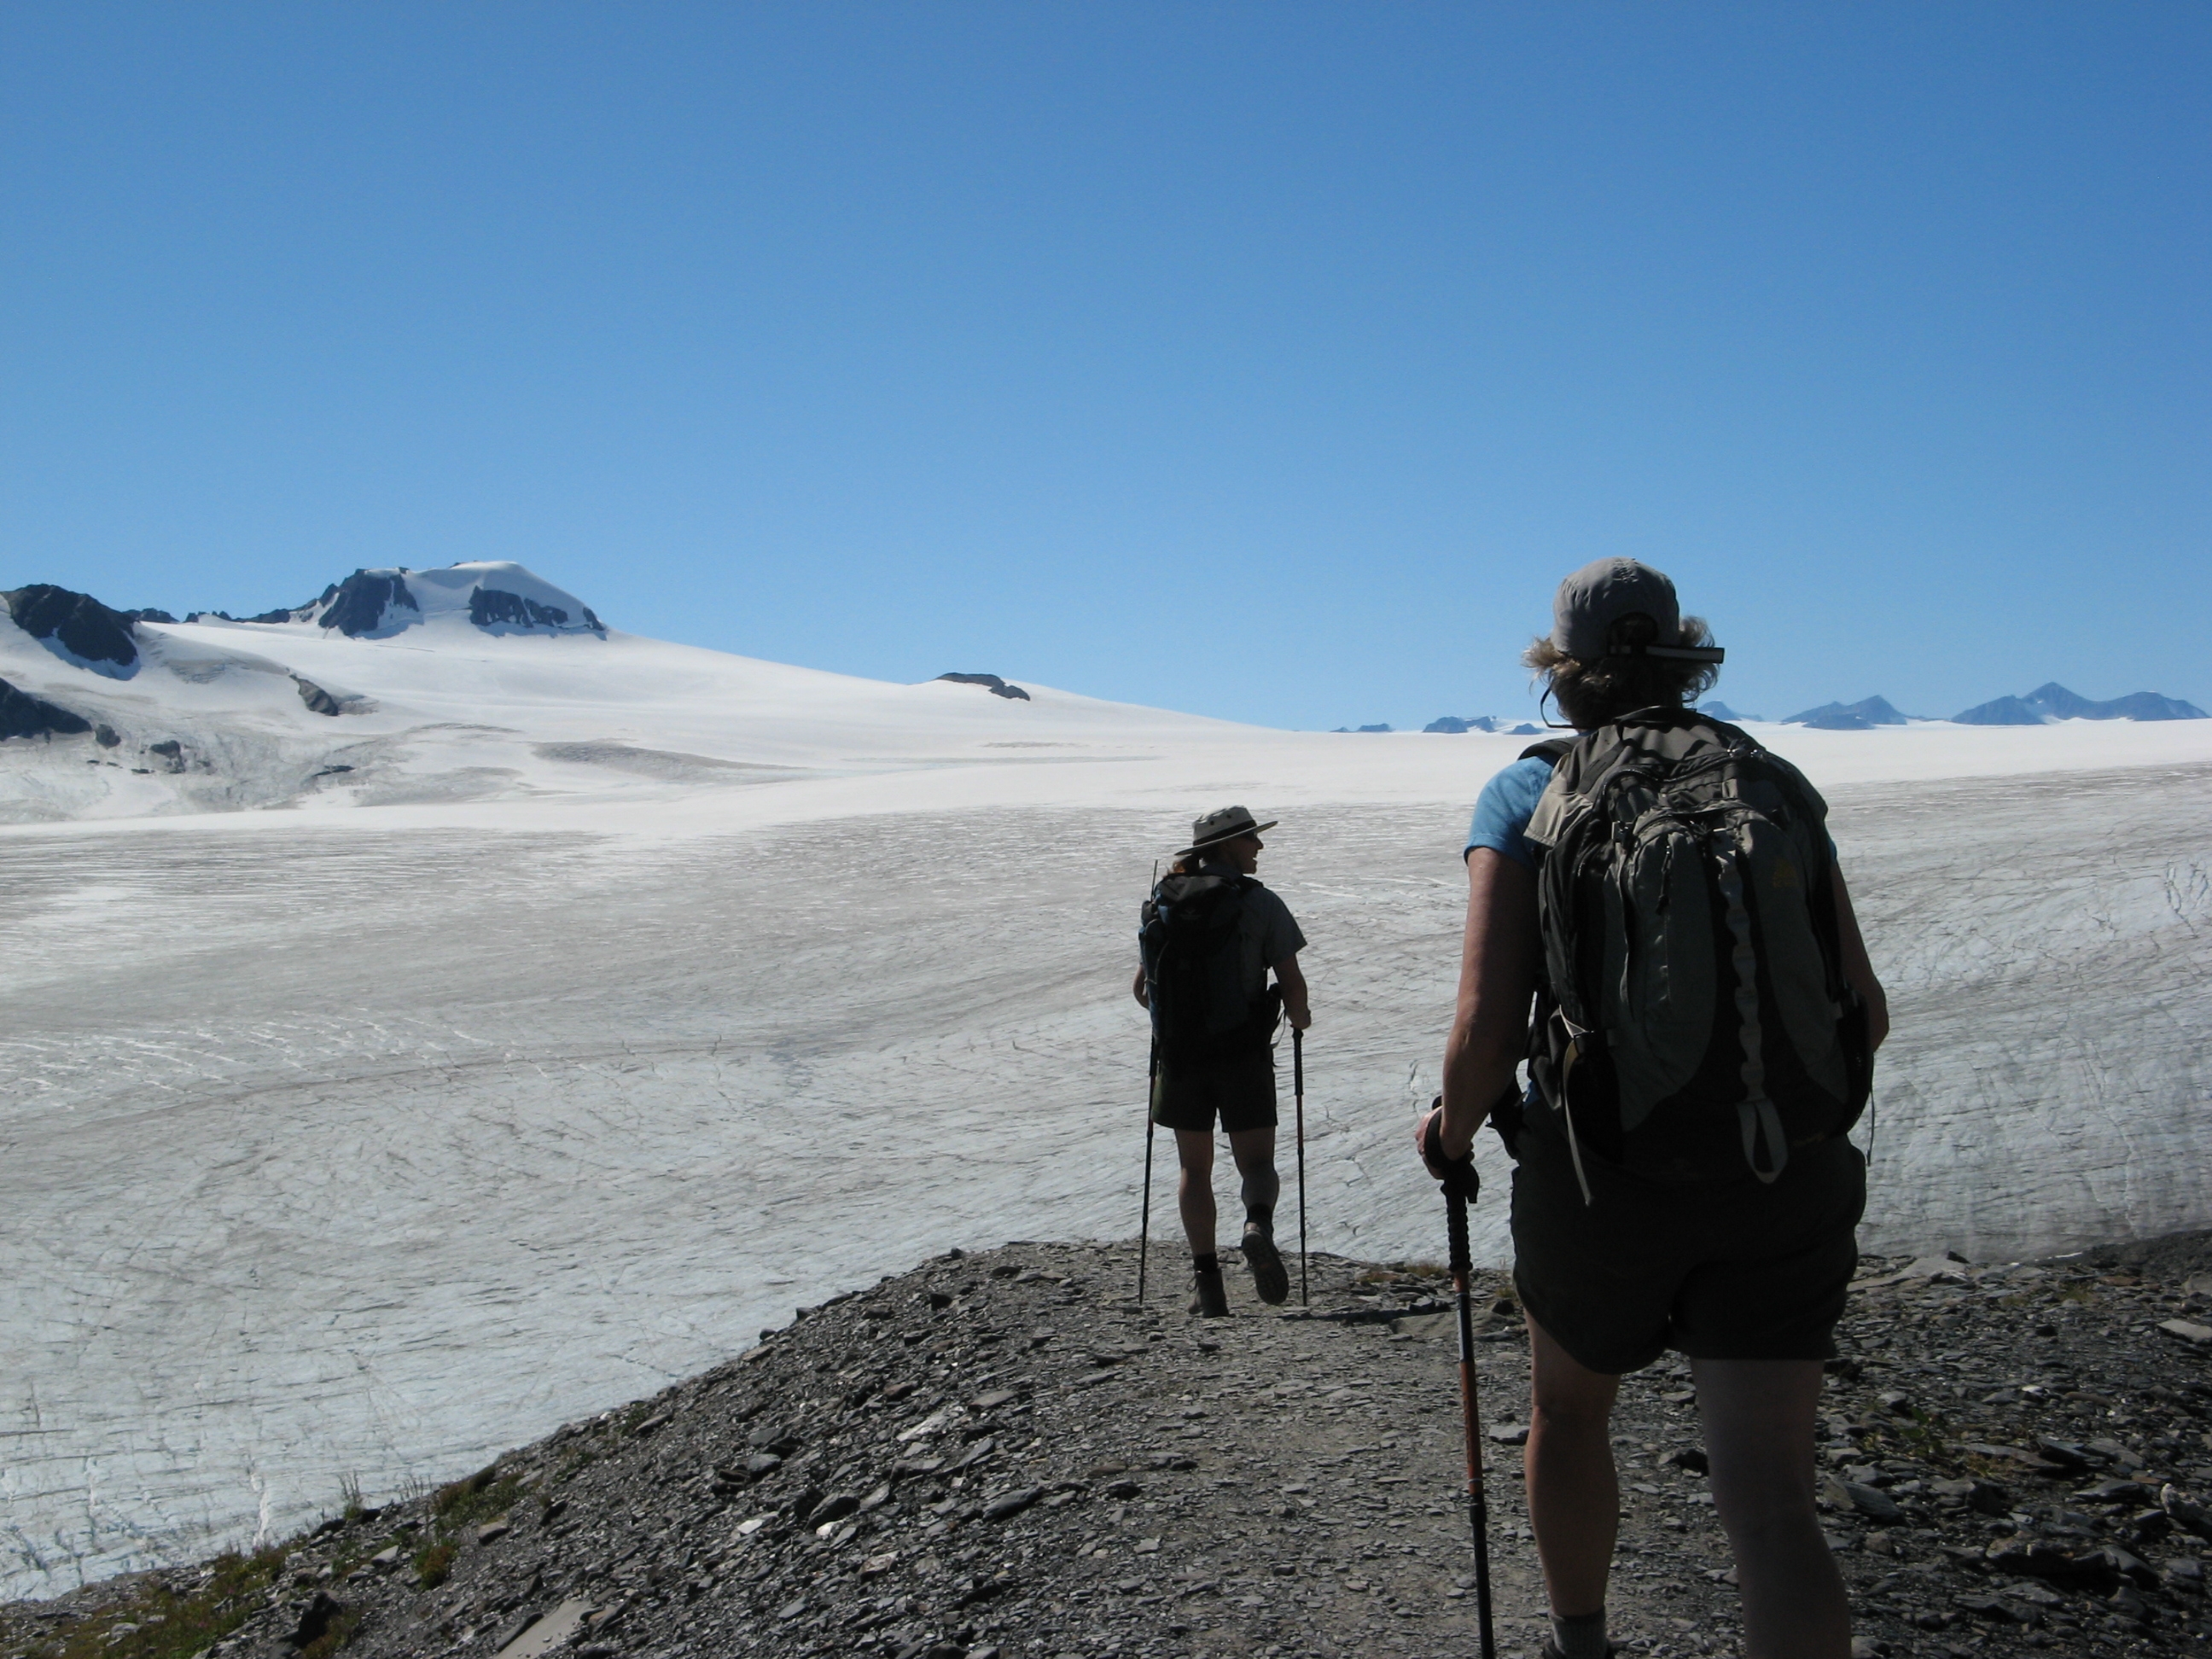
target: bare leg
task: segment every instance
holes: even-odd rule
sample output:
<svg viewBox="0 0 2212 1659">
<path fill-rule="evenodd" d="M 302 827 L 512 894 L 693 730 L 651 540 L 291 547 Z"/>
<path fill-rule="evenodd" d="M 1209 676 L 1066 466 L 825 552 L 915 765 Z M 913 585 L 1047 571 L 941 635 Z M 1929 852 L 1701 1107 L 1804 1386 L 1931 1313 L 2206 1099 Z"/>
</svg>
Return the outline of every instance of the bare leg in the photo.
<svg viewBox="0 0 2212 1659">
<path fill-rule="evenodd" d="M 1603 1608 L 1618 1525 L 1619 1489 L 1609 1441 L 1609 1422 L 1620 1379 L 1583 1367 L 1530 1318 L 1532 1410 L 1525 1459 L 1527 1498 L 1552 1611 L 1562 1618 L 1583 1618 Z"/>
<path fill-rule="evenodd" d="M 1272 1127 L 1231 1133 L 1229 1139 L 1233 1159 L 1242 1179 L 1242 1200 L 1248 1213 L 1258 1207 L 1271 1218 L 1279 1196 L 1280 1182 L 1274 1164 L 1275 1130 Z"/>
<path fill-rule="evenodd" d="M 1850 1645 L 1848 1604 L 1842 1578 L 1818 1525 L 1812 1447 L 1823 1370 L 1818 1361 L 1692 1361 L 1717 1511 L 1729 1539 L 1738 1569 L 1746 1635 L 1744 1659 L 1847 1659 Z"/>
<path fill-rule="evenodd" d="M 1212 1133 L 1179 1130 L 1174 1132 L 1181 1170 L 1177 1194 L 1180 1213 L 1194 1256 L 1212 1255 L 1216 1250 L 1216 1207 L 1212 1185 L 1214 1146 Z"/>
</svg>

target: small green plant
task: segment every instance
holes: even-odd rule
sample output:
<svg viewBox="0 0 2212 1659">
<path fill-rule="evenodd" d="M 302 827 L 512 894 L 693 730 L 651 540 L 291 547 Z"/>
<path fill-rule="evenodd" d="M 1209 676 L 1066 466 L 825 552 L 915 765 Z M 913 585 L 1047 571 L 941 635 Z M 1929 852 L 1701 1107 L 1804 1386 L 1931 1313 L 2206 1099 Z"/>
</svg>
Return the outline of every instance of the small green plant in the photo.
<svg viewBox="0 0 2212 1659">
<path fill-rule="evenodd" d="M 445 1583 L 450 1574 L 457 1553 L 456 1547 L 450 1540 L 438 1540 L 419 1552 L 415 1558 L 415 1565 L 419 1582 L 423 1589 L 434 1589 Z"/>
<path fill-rule="evenodd" d="M 248 1557 L 229 1553 L 216 1559 L 209 1583 L 186 1595 L 179 1595 L 156 1580 L 135 1595 L 76 1626 L 63 1642 L 33 1649 L 28 1659 L 191 1659 L 240 1626 L 282 1571 L 287 1556 L 282 1548 L 271 1547 Z"/>
<path fill-rule="evenodd" d="M 364 1509 L 361 1486 L 357 1474 L 349 1474 L 341 1478 L 342 1513 L 349 1524 L 359 1522 Z"/>
<path fill-rule="evenodd" d="M 1938 1413 L 1916 1407 L 1911 1409 L 1911 1420 L 1899 1430 L 1899 1437 L 1907 1455 L 1938 1467 L 1955 1468 L 1959 1457 L 1948 1443 L 1946 1419 Z"/>
<path fill-rule="evenodd" d="M 495 1463 L 469 1477 L 439 1489 L 433 1499 L 433 1513 L 441 1533 L 456 1530 L 474 1522 L 505 1512 L 511 1508 L 520 1491 L 520 1479 L 512 1474 L 503 1475 Z"/>
</svg>

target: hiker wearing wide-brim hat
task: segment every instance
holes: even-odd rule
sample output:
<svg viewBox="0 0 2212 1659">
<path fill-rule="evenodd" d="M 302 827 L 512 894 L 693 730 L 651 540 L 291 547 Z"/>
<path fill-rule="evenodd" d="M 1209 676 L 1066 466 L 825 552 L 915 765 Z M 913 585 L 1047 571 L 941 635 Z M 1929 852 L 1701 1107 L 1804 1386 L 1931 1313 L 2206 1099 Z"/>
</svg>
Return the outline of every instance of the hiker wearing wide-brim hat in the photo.
<svg viewBox="0 0 2212 1659">
<path fill-rule="evenodd" d="M 1239 805 L 1207 812 L 1193 823 L 1190 840 L 1145 903 L 1139 935 L 1141 962 L 1131 988 L 1151 1014 L 1155 1042 L 1150 1121 L 1174 1130 L 1181 1173 L 1177 1200 L 1193 1257 L 1194 1314 L 1220 1317 L 1229 1311 L 1216 1244 L 1217 1216 L 1212 1182 L 1217 1119 L 1241 1176 L 1245 1220 L 1240 1247 L 1261 1300 L 1278 1304 L 1288 1297 L 1287 1274 L 1273 1240 L 1273 1215 L 1280 1185 L 1274 1164 L 1276 1098 L 1272 1042 L 1279 1011 L 1299 1032 L 1311 1024 L 1308 988 L 1296 957 L 1307 942 L 1285 903 L 1255 878 L 1262 832 L 1275 826 Z"/>
<path fill-rule="evenodd" d="M 1559 585 L 1552 629 L 1523 655 L 1576 734 L 1534 745 L 1482 790 L 1462 854 L 1470 884 L 1457 1001 L 1438 1106 L 1416 1133 L 1423 1160 L 1459 1204 L 1473 1196 L 1472 1141 L 1487 1119 L 1515 1158 L 1510 1211 L 1516 1290 L 1528 1323 L 1532 1373 L 1525 1487 L 1553 1617 L 1550 1659 L 1604 1659 L 1605 1599 L 1619 1512 L 1608 1423 L 1621 1377 L 1674 1349 L 1692 1361 L 1717 1512 L 1735 1555 L 1749 1659 L 1844 1659 L 1850 1646 L 1846 1594 L 1820 1526 L 1806 1448 L 1813 1442 L 1823 1369 L 1856 1261 L 1855 1229 L 1864 1204 L 1864 1162 L 1845 1135 L 1864 1097 L 1888 1016 L 1812 785 L 1751 734 L 1695 710 L 1723 659 L 1703 620 L 1680 614 L 1673 582 L 1636 560 L 1603 559 Z M 1524 1095 L 1515 1074 L 1525 1057 L 1533 1079 Z"/>
<path fill-rule="evenodd" d="M 1195 821 L 1193 827 L 1193 844 L 1180 850 L 1176 855 L 1178 860 L 1188 860 L 1249 836 L 1255 839 L 1261 832 L 1277 826 L 1279 820 L 1255 823 L 1249 811 L 1239 805 L 1215 810 Z"/>
</svg>

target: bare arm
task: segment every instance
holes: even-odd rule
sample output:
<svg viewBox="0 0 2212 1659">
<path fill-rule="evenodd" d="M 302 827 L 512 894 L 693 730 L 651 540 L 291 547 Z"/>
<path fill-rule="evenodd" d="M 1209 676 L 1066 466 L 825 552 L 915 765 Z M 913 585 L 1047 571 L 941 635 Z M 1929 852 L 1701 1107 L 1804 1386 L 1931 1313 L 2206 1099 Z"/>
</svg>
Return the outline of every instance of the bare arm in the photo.
<svg viewBox="0 0 2212 1659">
<path fill-rule="evenodd" d="M 1885 992 L 1873 969 L 1840 867 L 1831 872 L 1843 967 L 1846 980 L 1867 1004 L 1869 1036 L 1872 1048 L 1879 1048 L 1889 1032 L 1890 1022 Z"/>
<path fill-rule="evenodd" d="M 1141 963 L 1136 972 L 1131 993 L 1140 1006 L 1149 1007 L 1146 976 Z"/>
<path fill-rule="evenodd" d="M 1535 876 L 1531 870 L 1489 848 L 1478 848 L 1468 855 L 1469 892 L 1456 1010 L 1443 1065 L 1442 1149 L 1453 1160 L 1466 1155 L 1492 1104 L 1512 1085 L 1524 1046 L 1540 954 Z"/>
<path fill-rule="evenodd" d="M 1285 1007 L 1292 1028 L 1301 1031 L 1310 1028 L 1311 1022 L 1308 986 L 1294 954 L 1271 964 L 1283 994 Z"/>
</svg>

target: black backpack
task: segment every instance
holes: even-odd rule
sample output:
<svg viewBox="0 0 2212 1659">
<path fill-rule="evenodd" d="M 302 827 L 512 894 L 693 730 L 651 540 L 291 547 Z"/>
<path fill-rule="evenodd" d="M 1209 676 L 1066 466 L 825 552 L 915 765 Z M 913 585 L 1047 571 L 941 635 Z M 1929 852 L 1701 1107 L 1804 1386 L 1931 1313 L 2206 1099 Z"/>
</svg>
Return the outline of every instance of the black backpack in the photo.
<svg viewBox="0 0 2212 1659">
<path fill-rule="evenodd" d="M 1537 855 L 1543 970 L 1529 1051 L 1531 1074 L 1545 1100 L 1565 1115 L 1580 1176 L 1580 1144 L 1639 1174 L 1672 1182 L 1779 1176 L 1791 1151 L 1846 1133 L 1870 1093 L 1872 1060 L 1863 1006 L 1843 975 L 1825 803 L 1796 770 L 1739 729 L 1686 709 L 1655 708 L 1527 753 L 1553 758 L 1554 772 L 1525 832 Z"/>
<path fill-rule="evenodd" d="M 1241 926 L 1246 893 L 1260 884 L 1243 875 L 1171 875 L 1160 880 L 1142 908 L 1139 940 L 1155 1040 L 1160 1057 L 1190 1065 L 1231 1058 L 1267 1046 L 1276 1023 L 1277 996 L 1272 991 L 1255 999 L 1249 994 Z"/>
</svg>

